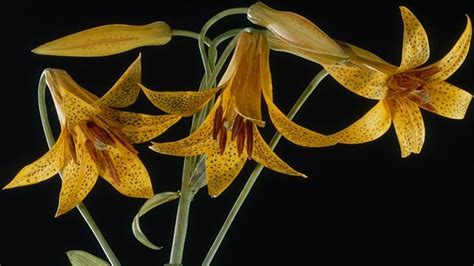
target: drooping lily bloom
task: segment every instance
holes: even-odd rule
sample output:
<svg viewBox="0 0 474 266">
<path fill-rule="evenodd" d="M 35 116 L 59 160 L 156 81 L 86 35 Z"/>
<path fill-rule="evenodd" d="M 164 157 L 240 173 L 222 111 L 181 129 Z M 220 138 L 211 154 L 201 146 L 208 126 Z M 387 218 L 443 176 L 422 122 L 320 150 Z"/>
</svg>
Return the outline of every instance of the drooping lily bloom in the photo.
<svg viewBox="0 0 474 266">
<path fill-rule="evenodd" d="M 164 111 L 173 114 L 185 116 L 191 115 L 199 111 L 214 94 L 220 92 L 212 109 L 201 126 L 188 137 L 177 141 L 165 143 L 154 143 L 151 149 L 161 153 L 180 156 L 193 156 L 206 153 L 206 169 L 209 195 L 216 197 L 226 189 L 239 173 L 247 159 L 251 159 L 275 171 L 290 175 L 301 176 L 305 175 L 293 169 L 280 159 L 264 141 L 258 130 L 258 126 L 264 126 L 261 109 L 261 99 L 263 94 L 272 122 L 280 133 L 294 143 L 305 146 L 314 147 L 328 146 L 335 144 L 327 136 L 311 131 L 292 122 L 273 103 L 271 76 L 269 65 L 269 48 L 264 35 L 260 33 L 242 32 L 239 37 L 233 56 L 226 71 L 220 81 L 218 87 L 202 92 L 164 92 L 152 91 L 144 87 L 142 89 L 153 104 Z"/>
<path fill-rule="evenodd" d="M 317 26 L 307 19 L 295 13 L 284 11 L 279 11 L 271 8 L 261 2 L 257 2 L 248 9 L 247 16 L 250 21 L 256 24 L 267 28 L 271 32 L 266 32 L 266 36 L 268 40 L 271 49 L 279 51 L 289 52 L 320 64 L 333 64 L 345 60 L 348 56 L 335 40 L 331 38 Z"/>
<path fill-rule="evenodd" d="M 402 59 L 399 67 L 392 66 L 373 54 L 356 47 L 345 44 L 345 49 L 352 52 L 347 64 L 325 65 L 325 69 L 340 83 L 348 89 L 357 94 L 369 98 L 381 101 L 360 119 L 345 129 L 332 135 L 338 142 L 351 144 L 368 142 L 377 138 L 384 134 L 393 122 L 400 145 L 402 157 L 406 157 L 413 153 L 417 154 L 421 151 L 425 137 L 425 129 L 422 116 L 419 108 L 453 119 L 463 119 L 472 98 L 471 94 L 445 81 L 458 69 L 466 57 L 469 49 L 472 32 L 472 26 L 469 17 L 464 31 L 454 46 L 446 56 L 437 62 L 420 68 L 429 58 L 429 45 L 426 32 L 416 17 L 406 7 L 401 7 L 401 12 L 404 24 Z"/>
<path fill-rule="evenodd" d="M 180 116 L 170 115 L 162 115 L 154 116 L 115 110 L 110 107 L 122 107 L 132 104 L 136 99 L 140 89 L 136 84 L 141 80 L 140 56 L 116 83 L 103 97 L 99 98 L 81 87 L 64 71 L 59 69 L 46 69 L 43 74 L 52 95 L 58 115 L 61 127 L 61 132 L 56 143 L 46 154 L 36 161 L 24 167 L 4 189 L 34 184 L 48 179 L 60 172 L 62 176 L 62 184 L 56 217 L 72 209 L 84 199 L 93 187 L 99 175 L 101 176 L 122 194 L 132 197 L 148 198 L 153 196 L 153 190 L 147 170 L 138 157 L 137 152 L 131 144 L 145 142 L 159 135 L 179 120 Z"/>
<path fill-rule="evenodd" d="M 172 36 L 170 27 L 164 22 L 159 21 L 145 25 L 139 26 L 116 24 L 100 26 L 69 35 L 47 43 L 40 46 L 32 50 L 33 53 L 45 55 L 83 57 L 92 57 L 112 55 L 124 52 L 138 47 L 154 45 L 163 45 L 169 42 Z"/>
</svg>

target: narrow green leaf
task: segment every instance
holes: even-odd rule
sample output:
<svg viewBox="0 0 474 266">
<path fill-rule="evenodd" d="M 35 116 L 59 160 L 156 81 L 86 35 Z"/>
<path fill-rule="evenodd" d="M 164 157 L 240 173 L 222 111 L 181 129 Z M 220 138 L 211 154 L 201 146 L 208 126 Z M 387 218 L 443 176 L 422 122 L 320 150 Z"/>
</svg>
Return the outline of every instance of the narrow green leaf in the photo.
<svg viewBox="0 0 474 266">
<path fill-rule="evenodd" d="M 72 265 L 73 266 L 109 266 L 111 265 L 107 262 L 87 252 L 79 250 L 73 250 L 66 252 L 66 253 L 70 261 Z"/>
<path fill-rule="evenodd" d="M 139 222 L 139 218 L 154 208 L 171 201 L 176 199 L 180 196 L 179 192 L 163 192 L 155 195 L 144 203 L 133 220 L 132 225 L 132 231 L 137 240 L 144 245 L 151 249 L 158 250 L 162 248 L 152 243 L 149 240 L 141 230 Z"/>
</svg>

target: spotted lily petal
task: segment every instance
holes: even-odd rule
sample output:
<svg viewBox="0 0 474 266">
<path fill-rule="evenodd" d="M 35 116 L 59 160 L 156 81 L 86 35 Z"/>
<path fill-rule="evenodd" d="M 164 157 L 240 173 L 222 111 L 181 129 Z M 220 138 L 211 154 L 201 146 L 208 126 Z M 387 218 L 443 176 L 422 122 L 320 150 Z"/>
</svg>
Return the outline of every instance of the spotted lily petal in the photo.
<svg viewBox="0 0 474 266">
<path fill-rule="evenodd" d="M 142 46 L 159 45 L 163 45 L 170 41 L 171 37 L 171 29 L 165 22 L 154 22 L 146 25 L 137 26 L 117 24 L 101 26 L 82 31 L 44 44 L 31 51 L 37 54 L 60 56 L 87 57 L 106 56 L 124 52 Z"/>
<path fill-rule="evenodd" d="M 257 127 L 253 125 L 254 129 L 253 130 L 253 137 L 254 141 L 253 146 L 252 159 L 266 167 L 278 172 L 283 173 L 289 175 L 307 177 L 306 175 L 295 170 L 276 155 L 273 151 L 267 144 L 260 134 Z"/>
<path fill-rule="evenodd" d="M 402 51 L 402 58 L 400 66 L 397 72 L 399 73 L 416 68 L 424 63 L 428 60 L 430 54 L 428 38 L 426 33 L 422 25 L 411 11 L 405 7 L 400 7 L 400 8 L 404 26 L 403 46 Z"/>
<path fill-rule="evenodd" d="M 388 101 L 391 109 L 393 122 L 398 139 L 401 151 L 401 156 L 404 158 L 408 156 L 412 153 L 418 154 L 421 150 L 425 139 L 425 129 L 422 116 L 418 106 L 414 102 L 400 97 L 399 99 Z"/>
<path fill-rule="evenodd" d="M 116 126 L 127 139 L 132 143 L 142 143 L 150 140 L 160 135 L 182 118 L 175 115 L 151 115 L 108 109 L 103 111 L 103 114 L 110 119 L 110 123 Z"/>
<path fill-rule="evenodd" d="M 301 146 L 310 147 L 322 147 L 334 145 L 335 141 L 327 136 L 313 131 L 303 127 L 297 124 L 290 120 L 278 109 L 274 103 L 265 97 L 269 113 L 271 120 L 276 128 L 285 138 L 294 143 Z"/>
<path fill-rule="evenodd" d="M 56 213 L 56 217 L 65 213 L 72 209 L 84 200 L 96 182 L 99 172 L 94 162 L 84 146 L 85 138 L 81 131 L 76 131 L 78 134 L 78 140 L 76 144 L 76 160 L 69 160 L 64 168 L 62 178 L 62 183 L 58 209 Z"/>
<path fill-rule="evenodd" d="M 117 108 L 123 108 L 133 104 L 136 100 L 140 92 L 140 88 L 138 84 L 141 82 L 141 54 L 139 54 L 138 58 L 132 63 L 126 71 L 106 94 L 98 100 L 98 103 L 106 105 L 110 107 Z"/>
<path fill-rule="evenodd" d="M 192 115 L 200 110 L 221 88 L 214 88 L 204 91 L 178 91 L 174 92 L 164 91 L 153 91 L 147 88 L 141 84 L 139 85 L 146 96 L 156 107 L 163 111 L 167 113 L 183 116 L 188 116 Z"/>
<path fill-rule="evenodd" d="M 66 141 L 67 133 L 65 129 L 63 129 L 57 141 L 49 151 L 44 155 L 40 158 L 34 162 L 24 167 L 15 177 L 10 183 L 6 185 L 3 189 L 7 189 L 17 187 L 29 185 L 38 183 L 48 179 L 57 174 L 63 166 L 64 162 Z"/>
<path fill-rule="evenodd" d="M 76 124 L 100 113 L 100 109 L 90 104 L 95 99 L 82 88 L 63 70 L 57 69 L 46 69 L 44 72 L 46 82 L 52 94 L 59 118 L 61 124 L 65 124 L 66 116 L 69 124 Z"/>
<path fill-rule="evenodd" d="M 151 142 L 154 144 L 149 148 L 155 151 L 160 153 L 178 156 L 193 156 L 201 154 L 206 152 L 214 140 L 211 138 L 214 124 L 214 119 L 216 110 L 219 105 L 221 100 L 219 98 L 211 111 L 201 126 L 194 132 L 189 136 L 183 139 L 177 141 L 171 142 L 167 142 L 163 143 Z"/>
<path fill-rule="evenodd" d="M 107 152 L 109 153 L 110 159 L 119 180 L 115 180 L 110 170 L 102 169 L 101 176 L 117 190 L 124 195 L 132 197 L 145 198 L 149 198 L 154 195 L 150 177 L 145 167 L 135 153 L 133 153 L 128 149 L 117 141 L 116 147 L 111 147 Z"/>
<path fill-rule="evenodd" d="M 219 196 L 233 181 L 240 172 L 244 165 L 247 159 L 247 153 L 245 149 L 239 155 L 237 147 L 237 142 L 231 140 L 231 132 L 227 131 L 224 133 L 227 134 L 225 150 L 221 153 L 219 142 L 213 141 L 206 153 L 206 170 L 208 185 L 208 191 L 210 196 L 215 197 Z"/>
<path fill-rule="evenodd" d="M 334 64 L 332 65 L 324 65 L 325 70 L 344 87 L 361 96 L 371 99 L 379 100 L 384 98 L 388 90 L 386 84 L 389 78 L 389 75 L 375 69 L 363 65 L 349 64 Z"/>
<path fill-rule="evenodd" d="M 470 18 L 466 14 L 467 20 L 466 28 L 456 43 L 447 55 L 439 61 L 425 68 L 434 68 L 439 71 L 428 78 L 428 81 L 433 82 L 437 82 L 446 80 L 448 78 L 458 69 L 465 59 L 468 53 L 472 36 L 472 26 Z"/>
<path fill-rule="evenodd" d="M 438 82 L 440 83 L 429 84 L 429 90 L 430 104 L 435 110 L 425 109 L 431 111 L 439 115 L 454 119 L 463 119 L 468 108 L 469 104 L 472 99 L 472 95 L 469 93 L 453 85 L 446 82 Z"/>
<path fill-rule="evenodd" d="M 329 136 L 339 143 L 350 144 L 356 144 L 368 142 L 376 139 L 383 135 L 390 127 L 392 122 L 390 112 L 384 101 L 381 100 L 370 110 L 361 118 L 346 128 Z"/>
<path fill-rule="evenodd" d="M 326 55 L 337 57 L 342 59 L 346 58 L 346 54 L 344 52 L 337 44 L 337 43 L 326 34 L 318 27 L 310 21 L 303 17 L 295 13 L 278 11 L 267 6 L 261 2 L 257 2 L 250 7 L 247 14 L 249 20 L 258 25 L 266 27 L 270 30 L 280 39 L 290 45 L 314 54 L 319 54 L 324 57 Z"/>
</svg>

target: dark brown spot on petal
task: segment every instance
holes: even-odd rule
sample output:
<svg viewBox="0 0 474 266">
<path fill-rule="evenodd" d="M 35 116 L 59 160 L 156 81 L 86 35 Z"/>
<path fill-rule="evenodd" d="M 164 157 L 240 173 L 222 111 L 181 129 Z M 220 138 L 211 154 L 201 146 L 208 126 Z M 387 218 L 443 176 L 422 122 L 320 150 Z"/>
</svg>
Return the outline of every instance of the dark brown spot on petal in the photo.
<svg viewBox="0 0 474 266">
<path fill-rule="evenodd" d="M 227 132 L 226 130 L 222 130 L 219 135 L 219 147 L 221 154 L 223 154 L 225 150 L 227 139 Z"/>
</svg>

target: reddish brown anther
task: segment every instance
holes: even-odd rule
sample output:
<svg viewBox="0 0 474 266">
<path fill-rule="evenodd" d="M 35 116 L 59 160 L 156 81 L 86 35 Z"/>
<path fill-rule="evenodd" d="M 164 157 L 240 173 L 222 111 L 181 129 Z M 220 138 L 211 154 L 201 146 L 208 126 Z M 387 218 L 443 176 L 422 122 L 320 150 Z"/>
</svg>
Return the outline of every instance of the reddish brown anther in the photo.
<svg viewBox="0 0 474 266">
<path fill-rule="evenodd" d="M 246 146 L 247 150 L 248 158 L 250 161 L 252 157 L 253 145 L 253 126 L 252 122 L 248 121 L 246 121 L 246 137 L 247 143 L 246 141 L 247 147 Z"/>
<path fill-rule="evenodd" d="M 120 185 L 121 183 L 120 177 L 118 175 L 115 167 L 108 151 L 102 150 L 98 150 L 105 164 L 105 167 L 107 171 L 112 179 L 112 180 L 116 185 Z"/>
<path fill-rule="evenodd" d="M 95 122 L 91 121 L 87 121 L 86 124 L 86 126 L 90 133 L 95 139 L 96 140 L 101 142 L 107 145 L 115 146 L 115 143 L 111 136 L 105 130 L 98 126 Z"/>
<path fill-rule="evenodd" d="M 221 130 L 223 121 L 223 109 L 221 105 L 219 105 L 215 113 L 213 128 L 213 139 L 215 139 L 216 140 L 218 135 Z"/>
</svg>

